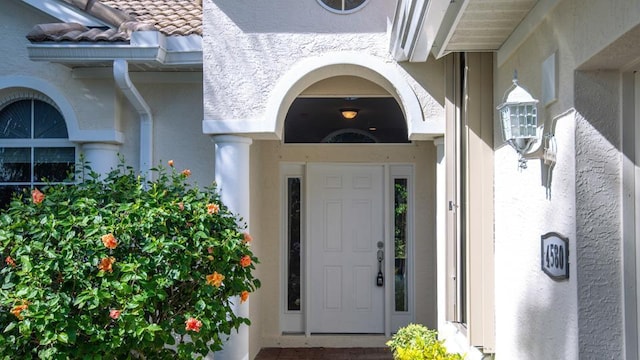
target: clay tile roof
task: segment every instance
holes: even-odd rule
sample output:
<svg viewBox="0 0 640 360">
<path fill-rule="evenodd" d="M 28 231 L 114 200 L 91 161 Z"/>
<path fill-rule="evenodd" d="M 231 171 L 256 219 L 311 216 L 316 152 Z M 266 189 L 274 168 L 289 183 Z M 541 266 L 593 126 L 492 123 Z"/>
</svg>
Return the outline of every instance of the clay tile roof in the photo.
<svg viewBox="0 0 640 360">
<path fill-rule="evenodd" d="M 27 36 L 30 41 L 35 42 L 53 41 L 58 42 L 68 41 L 75 42 L 128 42 L 133 31 L 156 30 L 168 36 L 202 35 L 202 7 L 199 1 L 195 0 L 62 0 L 79 8 L 111 25 L 113 28 L 89 28 L 76 23 L 65 23 L 43 24 L 36 25 Z"/>
<path fill-rule="evenodd" d="M 195 34 L 202 35 L 202 6 L 194 0 L 100 0 L 103 4 L 128 14 L 139 22 L 151 24 L 159 31 L 166 35 L 173 36 L 171 35 L 183 36 Z"/>
</svg>

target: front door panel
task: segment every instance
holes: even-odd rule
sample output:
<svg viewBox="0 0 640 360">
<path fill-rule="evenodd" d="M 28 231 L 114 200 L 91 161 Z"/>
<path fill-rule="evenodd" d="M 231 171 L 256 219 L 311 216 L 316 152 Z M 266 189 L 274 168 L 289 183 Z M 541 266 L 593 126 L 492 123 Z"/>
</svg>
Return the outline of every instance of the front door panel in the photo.
<svg viewBox="0 0 640 360">
<path fill-rule="evenodd" d="M 376 279 L 378 272 L 377 243 L 384 240 L 383 167 L 375 165 L 335 165 L 313 164 L 308 166 L 308 193 L 310 237 L 309 241 L 310 251 L 309 263 L 311 295 L 309 302 L 309 330 L 313 333 L 384 333 L 384 288 L 376 285 Z"/>
</svg>

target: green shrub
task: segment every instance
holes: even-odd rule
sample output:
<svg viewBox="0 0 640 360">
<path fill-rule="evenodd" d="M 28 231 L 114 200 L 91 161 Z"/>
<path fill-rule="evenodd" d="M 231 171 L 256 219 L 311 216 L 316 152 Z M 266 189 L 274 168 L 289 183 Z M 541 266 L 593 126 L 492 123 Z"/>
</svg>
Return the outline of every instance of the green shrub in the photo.
<svg viewBox="0 0 640 360">
<path fill-rule="evenodd" d="M 41 358 L 50 359 L 114 359 L 135 358 L 158 359 L 190 359 L 220 349 L 227 334 L 250 320 L 233 315 L 231 301 L 244 301 L 261 283 L 251 275 L 256 260 L 249 247 L 250 236 L 237 226 L 239 219 L 224 206 L 214 188 L 200 190 L 185 184 L 190 171 L 176 171 L 171 161 L 169 171 L 162 167 L 154 169 L 157 180 L 147 181 L 122 164 L 102 181 L 85 166 L 77 185 L 51 185 L 15 196 L 7 210 L 0 214 L 0 250 L 4 259 L 0 275 L 0 358 L 9 359 Z"/>
<path fill-rule="evenodd" d="M 398 331 L 386 345 L 391 348 L 395 360 L 461 360 L 465 357 L 459 354 L 452 354 L 447 352 L 443 342 L 437 339 L 437 332 L 434 330 L 430 330 L 422 325 L 414 324 L 410 324 L 405 327 L 399 329 Z"/>
</svg>

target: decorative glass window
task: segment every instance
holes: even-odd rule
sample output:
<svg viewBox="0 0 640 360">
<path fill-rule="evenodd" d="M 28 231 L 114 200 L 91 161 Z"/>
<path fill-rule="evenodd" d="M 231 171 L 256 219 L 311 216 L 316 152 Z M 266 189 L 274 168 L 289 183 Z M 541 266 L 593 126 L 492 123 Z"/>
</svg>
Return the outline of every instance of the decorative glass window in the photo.
<svg viewBox="0 0 640 360">
<path fill-rule="evenodd" d="M 322 6 L 331 11 L 336 13 L 345 14 L 350 13 L 356 11 L 364 6 L 369 0 L 317 0 Z"/>
<path fill-rule="evenodd" d="M 288 254 L 287 261 L 287 311 L 299 311 L 301 308 L 301 220 L 301 177 L 292 177 L 287 179 L 287 229 L 288 233 L 287 250 Z"/>
<path fill-rule="evenodd" d="M 408 180 L 405 178 L 396 178 L 394 181 L 394 246 L 395 254 L 394 258 L 395 268 L 394 298 L 395 302 L 395 311 L 401 312 L 408 311 L 408 293 L 407 252 L 408 228 L 407 220 L 408 210 L 407 196 L 408 192 Z"/>
<path fill-rule="evenodd" d="M 66 124 L 60 112 L 52 105 L 45 101 L 33 98 L 23 99 L 6 104 L 0 108 L 0 208 L 7 206 L 12 193 L 48 183 L 59 183 L 67 181 L 73 172 L 76 158 L 76 148 L 68 139 L 68 134 Z"/>
</svg>

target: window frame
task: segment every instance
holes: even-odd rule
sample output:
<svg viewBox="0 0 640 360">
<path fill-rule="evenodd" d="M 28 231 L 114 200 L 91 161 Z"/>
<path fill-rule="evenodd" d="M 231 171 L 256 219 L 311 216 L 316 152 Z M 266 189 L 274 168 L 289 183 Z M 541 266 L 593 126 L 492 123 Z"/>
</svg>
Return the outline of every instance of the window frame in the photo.
<svg viewBox="0 0 640 360">
<path fill-rule="evenodd" d="M 281 257 L 281 266 L 280 275 L 281 279 L 280 306 L 280 328 L 283 333 L 304 333 L 305 291 L 305 260 L 306 239 L 305 206 L 306 202 L 305 195 L 305 165 L 301 163 L 287 163 L 281 165 L 280 169 L 281 199 Z M 288 241 L 289 228 L 288 188 L 287 183 L 290 178 L 299 178 L 301 190 L 300 197 L 301 204 L 300 209 L 300 217 L 301 221 L 300 228 L 300 275 L 301 279 L 300 290 L 300 310 L 288 310 L 288 270 L 289 266 Z"/>
<path fill-rule="evenodd" d="M 494 232 L 493 179 L 494 173 L 493 154 L 493 106 L 491 92 L 493 81 L 493 54 L 463 54 L 452 55 L 447 64 L 447 72 L 454 80 L 447 89 L 447 116 L 452 121 L 447 121 L 445 138 L 446 170 L 446 205 L 446 217 L 445 296 L 445 317 L 447 326 L 453 326 L 464 339 L 460 340 L 487 353 L 495 353 L 495 307 Z"/>
<path fill-rule="evenodd" d="M 351 14 L 360 10 L 366 6 L 369 2 L 369 0 L 364 0 L 360 5 L 355 7 L 355 8 L 348 10 L 344 10 L 346 0 L 341 0 L 342 8 L 343 9 L 337 9 L 332 7 L 327 4 L 322 0 L 317 0 L 318 4 L 327 10 L 333 13 L 343 15 Z"/>
<path fill-rule="evenodd" d="M 35 149 L 42 148 L 72 148 L 74 152 L 73 165 L 78 164 L 79 154 L 79 146 L 75 143 L 70 141 L 68 133 L 69 129 L 67 122 L 59 108 L 50 99 L 36 93 L 30 94 L 22 94 L 9 97 L 0 102 L 0 113 L 8 106 L 19 101 L 30 101 L 31 107 L 29 115 L 31 124 L 31 133 L 29 138 L 0 138 L 0 148 L 25 148 L 29 149 L 29 158 L 30 174 L 29 181 L 0 181 L 0 187 L 9 186 L 15 186 L 32 189 L 38 186 L 43 186 L 49 184 L 65 184 L 74 182 L 58 181 L 45 182 L 35 178 L 35 168 L 36 164 L 35 153 Z M 35 120 L 34 111 L 36 102 L 40 102 L 49 105 L 58 112 L 64 121 L 67 134 L 67 138 L 34 138 L 34 128 Z"/>
</svg>

